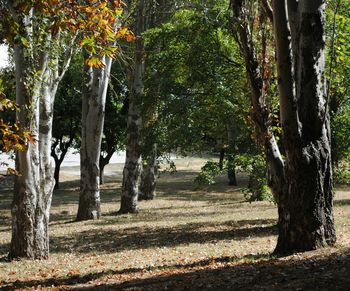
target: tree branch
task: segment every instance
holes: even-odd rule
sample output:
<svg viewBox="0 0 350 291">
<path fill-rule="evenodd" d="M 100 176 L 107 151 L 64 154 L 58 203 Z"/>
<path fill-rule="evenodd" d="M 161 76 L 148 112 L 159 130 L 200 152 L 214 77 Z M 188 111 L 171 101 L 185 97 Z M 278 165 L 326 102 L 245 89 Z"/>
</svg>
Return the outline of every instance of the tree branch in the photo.
<svg viewBox="0 0 350 291">
<path fill-rule="evenodd" d="M 69 67 L 73 56 L 75 53 L 77 49 L 75 47 L 75 43 L 78 33 L 75 33 L 69 45 L 69 50 L 67 56 L 64 61 L 63 66 L 62 64 L 62 69 L 56 81 L 58 83 L 61 81 Z"/>
<path fill-rule="evenodd" d="M 273 21 L 273 10 L 269 1 L 270 0 L 262 0 L 262 5 L 264 9 L 266 16 L 269 18 L 272 23 Z"/>
</svg>

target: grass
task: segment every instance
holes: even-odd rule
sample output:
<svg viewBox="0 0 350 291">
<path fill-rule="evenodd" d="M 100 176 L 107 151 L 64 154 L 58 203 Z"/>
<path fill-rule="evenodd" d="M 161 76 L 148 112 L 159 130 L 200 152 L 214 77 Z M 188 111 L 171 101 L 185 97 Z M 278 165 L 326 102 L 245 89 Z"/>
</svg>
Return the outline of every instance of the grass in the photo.
<svg viewBox="0 0 350 291">
<path fill-rule="evenodd" d="M 78 169 L 74 168 L 63 169 L 61 189 L 54 192 L 51 214 L 50 231 L 50 259 L 46 261 L 28 261 L 0 262 L 0 289 L 8 290 L 19 289 L 42 289 L 65 290 L 69 289 L 86 290 L 158 290 L 253 289 L 270 290 L 281 286 L 285 289 L 309 289 L 316 286 L 327 289 L 330 280 L 337 280 L 334 289 L 350 286 L 348 279 L 350 256 L 348 250 L 350 243 L 349 227 L 350 223 L 350 193 L 348 187 L 338 188 L 335 199 L 335 212 L 338 241 L 336 247 L 276 259 L 270 256 L 276 243 L 276 234 L 277 210 L 274 204 L 269 202 L 246 203 L 239 187 L 227 186 L 226 177 L 220 177 L 217 183 L 205 189 L 196 191 L 192 182 L 196 174 L 205 161 L 201 159 L 182 159 L 177 163 L 178 172 L 174 174 L 162 174 L 158 183 L 157 199 L 150 201 L 141 201 L 139 214 L 116 216 L 119 204 L 122 165 L 113 165 L 106 169 L 108 175 L 101 194 L 103 216 L 99 221 L 73 222 L 77 211 L 78 191 Z M 0 257 L 6 257 L 10 240 L 10 211 L 11 191 L 2 191 L 0 195 Z M 238 179 L 242 188 L 246 182 L 245 175 L 239 175 Z M 313 279 L 317 275 L 321 276 L 319 280 Z"/>
</svg>

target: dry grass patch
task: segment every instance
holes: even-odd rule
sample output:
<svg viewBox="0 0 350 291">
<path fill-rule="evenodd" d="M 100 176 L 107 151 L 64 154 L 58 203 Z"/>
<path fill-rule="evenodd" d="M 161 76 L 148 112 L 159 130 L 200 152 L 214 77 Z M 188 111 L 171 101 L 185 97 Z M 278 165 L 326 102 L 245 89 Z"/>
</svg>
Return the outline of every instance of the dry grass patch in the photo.
<svg viewBox="0 0 350 291">
<path fill-rule="evenodd" d="M 106 184 L 102 185 L 102 218 L 97 221 L 73 222 L 77 211 L 78 191 L 77 168 L 64 169 L 62 188 L 54 193 L 51 215 L 50 231 L 51 255 L 49 261 L 20 261 L 0 263 L 0 284 L 5 289 L 38 288 L 39 284 L 44 289 L 125 289 L 140 289 L 161 290 L 165 288 L 182 290 L 188 288 L 208 289 L 234 286 L 247 289 L 258 284 L 262 274 L 269 276 L 264 282 L 270 287 L 283 277 L 287 290 L 294 271 L 297 284 L 306 284 L 300 277 L 311 268 L 310 262 L 327 269 L 327 257 L 329 266 L 345 264 L 349 257 L 346 252 L 349 245 L 350 194 L 347 188 L 341 188 L 337 191 L 335 209 L 338 237 L 338 248 L 331 248 L 281 259 L 269 257 L 276 243 L 276 228 L 277 210 L 273 203 L 268 202 L 246 203 L 238 187 L 226 186 L 225 176 L 220 178 L 218 184 L 195 192 L 192 181 L 205 161 L 201 159 L 183 159 L 178 162 L 178 172 L 174 174 L 162 174 L 159 180 L 157 198 L 153 201 L 141 201 L 139 214 L 116 216 L 118 210 L 122 165 L 112 165 L 107 168 Z M 0 255 L 5 258 L 10 240 L 10 217 L 9 206 L 11 198 L 11 191 L 2 191 L 1 195 L 0 208 Z M 241 174 L 239 180 L 245 182 L 245 177 Z"/>
</svg>

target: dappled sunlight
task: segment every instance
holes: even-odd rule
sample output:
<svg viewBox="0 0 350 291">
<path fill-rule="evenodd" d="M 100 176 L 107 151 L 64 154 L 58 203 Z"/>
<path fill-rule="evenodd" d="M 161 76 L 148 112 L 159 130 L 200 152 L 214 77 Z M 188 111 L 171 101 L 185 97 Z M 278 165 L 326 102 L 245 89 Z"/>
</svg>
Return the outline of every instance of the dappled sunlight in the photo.
<svg viewBox="0 0 350 291">
<path fill-rule="evenodd" d="M 85 290 L 95 290 L 97 283 L 101 289 L 141 289 L 147 285 L 152 290 L 158 290 L 166 286 L 171 289 L 177 284 L 185 284 L 189 281 L 198 289 L 214 287 L 220 288 L 221 284 L 230 284 L 239 288 L 248 284 L 258 284 L 262 278 L 266 278 L 266 286 L 283 281 L 288 287 L 288 274 L 294 270 L 301 273 L 304 269 L 309 270 L 308 266 L 322 266 L 327 263 L 322 257 L 329 256 L 329 260 L 345 265 L 348 254 L 342 255 L 341 251 L 349 245 L 348 229 L 350 212 L 349 193 L 346 188 L 341 188 L 335 199 L 335 208 L 338 236 L 338 249 L 327 248 L 314 253 L 313 265 L 303 256 L 296 256 L 291 259 L 277 259 L 270 256 L 275 247 L 277 236 L 277 208 L 272 202 L 246 202 L 240 190 L 247 182 L 245 175 L 239 175 L 239 187 L 233 187 L 226 185 L 224 176 L 218 178 L 218 183 L 202 189 L 195 189 L 193 180 L 198 172 L 185 169 L 172 174 L 165 173 L 160 176 L 156 200 L 140 201 L 140 212 L 135 215 L 115 215 L 119 206 L 121 178 L 106 182 L 101 188 L 102 216 L 100 220 L 75 222 L 79 190 L 75 179 L 63 181 L 61 189 L 55 191 L 51 211 L 50 234 L 50 248 L 51 256 L 48 261 L 17 261 L 9 263 L 5 262 L 10 240 L 10 204 L 12 192 L 8 190 L 1 192 L 0 213 L 1 222 L 0 236 L 0 282 L 9 289 L 41 285 L 42 287 L 57 286 Z M 282 279 L 277 278 L 281 272 Z M 218 278 L 216 284 L 213 278 Z"/>
</svg>

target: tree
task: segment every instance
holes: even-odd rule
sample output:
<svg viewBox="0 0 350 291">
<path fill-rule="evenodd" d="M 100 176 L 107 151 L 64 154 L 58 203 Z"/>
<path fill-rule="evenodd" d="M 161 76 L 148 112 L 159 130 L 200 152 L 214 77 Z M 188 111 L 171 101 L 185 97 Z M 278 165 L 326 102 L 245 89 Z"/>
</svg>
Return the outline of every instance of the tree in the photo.
<svg viewBox="0 0 350 291">
<path fill-rule="evenodd" d="M 120 17 L 122 13 L 120 0 L 112 3 L 108 1 L 102 1 L 98 6 L 85 6 L 84 13 L 90 24 L 88 33 L 83 36 L 82 44 L 86 44 L 84 51 L 84 58 L 85 62 L 84 71 L 84 78 L 82 106 L 82 128 L 80 158 L 81 177 L 79 202 L 79 206 L 77 216 L 77 220 L 99 219 L 101 214 L 100 203 L 100 156 L 105 110 L 105 105 L 112 60 L 115 56 L 119 48 L 115 42 L 121 38 L 125 38 L 129 41 L 134 40 L 133 34 L 126 28 L 121 26 Z M 99 53 L 95 50 L 99 48 L 101 44 L 103 49 Z M 98 44 L 94 43 L 97 38 Z"/>
<path fill-rule="evenodd" d="M 92 68 L 87 65 L 84 68 L 84 85 L 82 104 L 82 129 L 80 155 L 81 181 L 78 212 L 77 216 L 77 220 L 97 219 L 101 216 L 99 183 L 100 173 L 99 162 L 105 110 L 105 104 L 112 59 L 104 57 L 102 61 L 105 67 L 101 68 Z M 87 61 L 88 57 L 86 54 L 85 58 Z"/>
<path fill-rule="evenodd" d="M 176 152 L 184 155 L 205 152 L 215 153 L 229 151 L 227 157 L 232 157 L 239 150 L 250 148 L 252 143 L 244 116 L 249 110 L 249 104 L 244 98 L 246 82 L 242 73 L 242 61 L 237 47 L 227 29 L 228 13 L 225 1 L 191 1 L 182 7 L 171 7 L 167 9 L 168 17 L 165 22 L 148 29 L 144 35 L 146 42 L 147 62 L 145 84 L 145 111 L 149 116 L 144 117 L 144 130 L 146 131 L 143 148 L 148 148 L 148 152 L 143 150 L 143 157 L 152 157 L 152 142 L 157 141 L 157 155 L 161 156 L 171 152 Z M 230 147 L 227 133 L 229 128 L 234 131 L 234 139 L 230 138 Z M 231 161 L 231 172 L 235 168 Z M 146 161 L 146 165 L 153 164 Z"/>
<path fill-rule="evenodd" d="M 81 72 L 81 67 L 82 59 L 74 56 L 73 60 L 58 89 L 55 100 L 54 109 L 54 113 L 52 134 L 51 155 L 54 159 L 55 163 L 54 179 L 55 177 L 55 189 L 59 188 L 60 169 L 62 162 L 63 162 L 68 151 L 72 146 L 77 144 L 80 138 L 80 126 L 81 120 L 80 116 L 81 112 L 81 85 L 82 81 Z"/>
<path fill-rule="evenodd" d="M 73 44 L 79 31 L 83 31 L 87 38 L 80 43 L 86 50 L 90 49 L 91 54 L 87 60 L 87 64 L 97 67 L 101 67 L 101 57 L 106 55 L 111 56 L 115 50 L 106 44 L 119 38 L 130 35 L 126 29 L 111 34 L 110 26 L 114 26 L 115 17 L 120 14 L 121 2 L 113 1 L 113 12 L 107 22 L 103 17 L 109 12 L 106 1 L 100 1 L 98 5 L 94 3 L 77 1 L 61 2 L 55 0 L 49 1 L 32 1 L 22 0 L 1 2 L 1 38 L 6 40 L 14 49 L 14 53 L 16 81 L 16 101 L 21 110 L 17 112 L 17 120 L 34 135 L 37 142 L 29 145 L 25 152 L 17 152 L 16 161 L 16 170 L 22 174 L 15 177 L 15 185 L 14 198 L 12 205 L 12 236 L 9 255 L 10 259 L 22 257 L 34 259 L 47 259 L 49 251 L 48 225 L 52 193 L 54 185 L 54 181 L 51 160 L 51 148 L 53 105 L 58 86 L 69 66 L 73 50 Z"/>
<path fill-rule="evenodd" d="M 128 98 L 127 81 L 123 73 L 123 66 L 119 64 L 115 64 L 112 68 L 111 74 L 114 78 L 111 78 L 106 103 L 106 114 L 105 118 L 101 148 L 100 161 L 100 183 L 103 184 L 104 180 L 104 168 L 109 162 L 115 152 L 125 149 L 125 139 L 126 125 L 128 106 Z"/>
<path fill-rule="evenodd" d="M 128 213 L 134 213 L 138 212 L 138 201 L 139 183 L 141 171 L 141 149 L 142 145 L 141 134 L 142 123 L 141 106 L 144 94 L 144 83 L 143 79 L 144 69 L 144 43 L 141 34 L 146 30 L 145 15 L 148 2 L 147 0 L 136 0 L 136 7 L 135 32 L 137 37 L 135 44 L 134 62 L 131 77 L 131 88 L 129 98 L 129 104 L 127 124 L 126 159 L 123 171 L 123 175 L 120 210 L 117 212 L 121 214 Z"/>
<path fill-rule="evenodd" d="M 275 253 L 284 253 L 311 250 L 320 247 L 334 244 L 336 239 L 334 226 L 332 204 L 332 176 L 329 119 L 326 97 L 325 74 L 325 2 L 321 0 L 313 1 L 273 1 L 273 11 L 271 11 L 267 1 L 263 1 L 265 10 L 268 16 L 273 19 L 277 54 L 278 82 L 280 105 L 280 115 L 283 133 L 282 140 L 286 155 L 284 160 L 269 124 L 264 87 L 264 81 L 258 61 L 251 28 L 249 22 L 245 2 L 241 0 L 232 0 L 231 5 L 235 19 L 237 33 L 235 37 L 239 43 L 246 65 L 247 73 L 252 89 L 251 100 L 253 107 L 253 118 L 260 144 L 264 146 L 266 156 L 271 174 L 271 187 L 278 203 L 279 223 L 279 235 Z"/>
<path fill-rule="evenodd" d="M 26 151 L 17 151 L 16 164 L 16 171 L 22 174 L 15 177 L 15 184 L 14 199 L 12 205 L 12 238 L 10 248 L 9 258 L 25 257 L 35 259 L 43 259 L 48 257 L 49 248 L 48 229 L 49 214 L 52 192 L 54 184 L 53 173 L 50 158 L 52 127 L 53 103 L 58 85 L 68 67 L 71 55 L 70 51 L 56 50 L 60 45 L 61 35 L 54 25 L 50 14 L 41 1 L 34 2 L 24 1 L 19 1 L 12 3 L 6 2 L 1 12 L 1 21 L 5 39 L 14 47 L 14 53 L 16 81 L 16 102 L 21 109 L 17 113 L 17 119 L 23 128 L 27 128 L 35 137 L 37 142 L 28 144 Z M 59 62 L 59 53 L 65 53 L 66 57 Z"/>
</svg>

